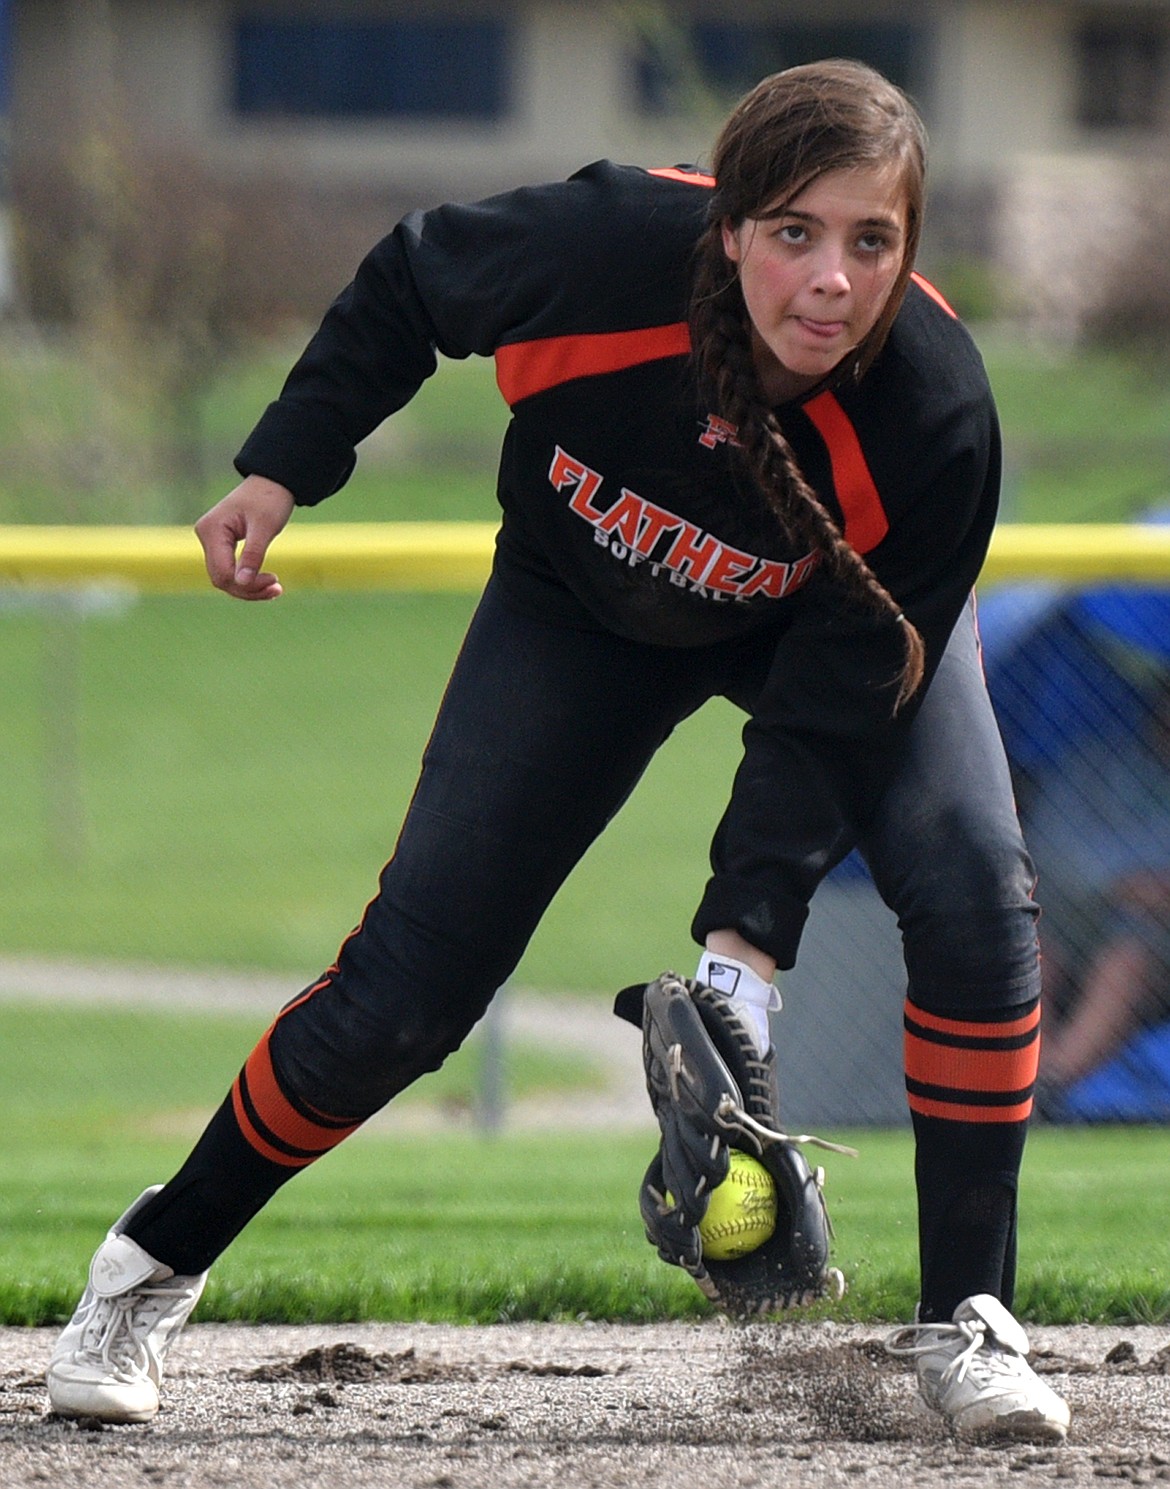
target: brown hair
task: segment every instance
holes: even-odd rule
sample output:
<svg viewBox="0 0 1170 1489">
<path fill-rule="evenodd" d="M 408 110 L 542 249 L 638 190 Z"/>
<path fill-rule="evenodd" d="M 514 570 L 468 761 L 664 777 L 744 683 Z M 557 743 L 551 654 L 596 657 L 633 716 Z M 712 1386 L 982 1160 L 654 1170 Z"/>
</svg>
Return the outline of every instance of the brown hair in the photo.
<svg viewBox="0 0 1170 1489">
<path fill-rule="evenodd" d="M 925 130 L 908 98 L 876 71 L 856 61 L 832 60 L 789 69 L 764 79 L 734 108 L 716 143 L 712 164 L 715 180 L 707 228 L 699 242 L 690 317 L 693 348 L 701 377 L 722 416 L 737 427 L 737 440 L 755 481 L 790 539 L 807 542 L 847 593 L 901 622 L 905 652 L 895 705 L 897 709 L 916 691 L 923 673 L 922 639 L 858 552 L 852 549 L 804 476 L 759 385 L 752 349 L 751 325 L 736 271 L 724 252 L 722 229 L 771 212 L 828 171 L 900 163 L 907 211 L 903 261 L 886 305 L 875 326 L 835 373 L 837 380 L 860 379 L 882 348 L 905 294 L 921 233 L 925 176 Z"/>
</svg>

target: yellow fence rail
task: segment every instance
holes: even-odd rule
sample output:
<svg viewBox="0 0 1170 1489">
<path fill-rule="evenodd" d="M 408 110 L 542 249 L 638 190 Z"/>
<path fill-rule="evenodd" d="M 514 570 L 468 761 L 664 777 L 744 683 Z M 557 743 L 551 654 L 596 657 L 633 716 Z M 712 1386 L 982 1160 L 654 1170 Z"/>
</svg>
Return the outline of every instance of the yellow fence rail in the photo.
<svg viewBox="0 0 1170 1489">
<path fill-rule="evenodd" d="M 475 591 L 488 574 L 496 527 L 494 523 L 402 523 L 309 523 L 289 528 L 273 543 L 268 562 L 289 589 Z M 210 592 L 198 541 L 188 527 L 0 526 L 0 584 L 62 589 L 101 583 L 122 583 L 144 593 Z M 1051 525 L 1003 525 L 994 535 L 982 582 L 1047 579 L 1071 583 L 1114 581 L 1170 585 L 1170 527 L 1119 524 Z"/>
</svg>

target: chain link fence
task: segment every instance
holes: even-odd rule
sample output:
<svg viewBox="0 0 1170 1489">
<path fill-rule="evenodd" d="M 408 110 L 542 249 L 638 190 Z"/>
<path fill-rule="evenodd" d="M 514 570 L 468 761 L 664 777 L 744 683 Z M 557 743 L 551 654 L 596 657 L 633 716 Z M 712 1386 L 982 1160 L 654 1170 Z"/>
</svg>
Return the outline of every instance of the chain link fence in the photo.
<svg viewBox="0 0 1170 1489">
<path fill-rule="evenodd" d="M 1170 589 L 1114 585 L 1072 588 L 1036 583 L 999 587 L 982 598 L 980 611 L 986 673 L 1013 771 L 1017 805 L 1037 870 L 1045 1014 L 1038 1110 L 1039 1119 L 1060 1122 L 1160 1122 L 1170 1117 Z M 897 931 L 864 872 L 848 862 L 820 890 L 775 1035 L 785 1049 L 785 1106 L 805 1122 L 897 1124 L 906 1121 L 898 1032 L 904 987 Z"/>
<path fill-rule="evenodd" d="M 0 725 L 12 764 L 8 821 L 0 833 L 9 889 L 0 924 L 3 953 L 247 968 L 315 975 L 359 913 L 392 842 L 472 596 L 315 593 L 257 613 L 210 596 L 141 597 L 93 586 L 36 595 L 14 587 L 3 606 Z M 1038 871 L 1046 1010 L 1040 1113 L 1049 1120 L 1157 1122 L 1170 1115 L 1170 589 L 1156 584 L 1060 584 L 1012 581 L 987 588 L 980 609 L 987 675 L 1015 778 L 1018 806 Z M 672 955 L 689 972 L 689 916 L 706 872 L 706 848 L 738 756 L 739 717 L 713 707 L 678 733 L 625 810 L 555 903 L 523 969 L 525 986 L 603 994 Z M 784 1075 L 784 1109 L 803 1126 L 899 1125 L 907 1121 L 901 1069 L 902 962 L 896 927 L 863 871 L 851 859 L 818 891 L 796 970 L 783 979 L 784 1010 L 774 1022 Z"/>
</svg>

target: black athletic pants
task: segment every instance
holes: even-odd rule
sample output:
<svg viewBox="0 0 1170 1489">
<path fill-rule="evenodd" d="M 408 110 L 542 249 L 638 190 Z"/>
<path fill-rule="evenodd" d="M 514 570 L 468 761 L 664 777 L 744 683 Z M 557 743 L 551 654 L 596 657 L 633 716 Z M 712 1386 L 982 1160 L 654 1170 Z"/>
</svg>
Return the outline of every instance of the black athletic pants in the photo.
<svg viewBox="0 0 1170 1489">
<path fill-rule="evenodd" d="M 377 894 L 327 973 L 286 1008 L 252 1054 L 229 1098 L 180 1174 L 134 1219 L 129 1232 L 152 1254 L 183 1272 L 202 1270 L 281 1184 L 458 1046 L 517 964 L 549 902 L 580 857 L 617 811 L 672 728 L 706 701 L 721 694 L 748 710 L 768 671 L 775 640 L 758 636 L 706 648 L 652 648 L 601 633 L 546 624 L 514 612 L 490 584 L 469 630 L 428 745 L 418 786 Z M 1039 997 L 1031 872 L 1017 823 L 1008 773 L 979 665 L 972 613 L 964 613 L 911 729 L 906 757 L 861 845 L 880 891 L 899 917 L 909 978 L 908 1016 L 921 1009 L 933 1019 L 924 1041 L 915 1033 L 916 1130 L 924 1268 L 923 1314 L 936 1317 L 972 1291 L 990 1291 L 1010 1301 L 1014 1255 L 1015 1184 L 1023 1142 L 1025 1097 L 999 1077 L 961 1070 L 968 1023 L 986 1042 L 988 1025 L 1002 1022 L 1013 1031 Z M 935 1253 L 948 1257 L 937 1286 L 928 1280 Z"/>
</svg>

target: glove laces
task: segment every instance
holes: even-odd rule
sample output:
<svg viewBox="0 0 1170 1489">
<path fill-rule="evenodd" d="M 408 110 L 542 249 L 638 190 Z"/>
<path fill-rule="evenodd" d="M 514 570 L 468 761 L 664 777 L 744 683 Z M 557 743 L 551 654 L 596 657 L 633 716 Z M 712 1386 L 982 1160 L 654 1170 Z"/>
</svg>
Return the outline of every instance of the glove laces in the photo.
<svg viewBox="0 0 1170 1489">
<path fill-rule="evenodd" d="M 811 1134 L 791 1134 L 769 1127 L 750 1115 L 730 1094 L 725 1092 L 721 1097 L 714 1114 L 716 1123 L 726 1132 L 737 1132 L 753 1138 L 762 1146 L 777 1144 L 810 1145 L 825 1150 L 853 1157 L 860 1156 L 855 1148 L 833 1142 Z"/>
<path fill-rule="evenodd" d="M 811 1134 L 791 1134 L 769 1127 L 755 1118 L 728 1092 L 722 1092 L 713 1116 L 716 1123 L 724 1132 L 741 1134 L 754 1140 L 758 1147 L 774 1144 L 810 1145 L 856 1158 L 859 1151 L 849 1146 L 835 1143 Z M 677 1103 L 680 1099 L 680 1079 L 685 1072 L 683 1048 L 681 1044 L 672 1044 L 669 1050 L 669 1076 L 672 1097 Z"/>
</svg>

